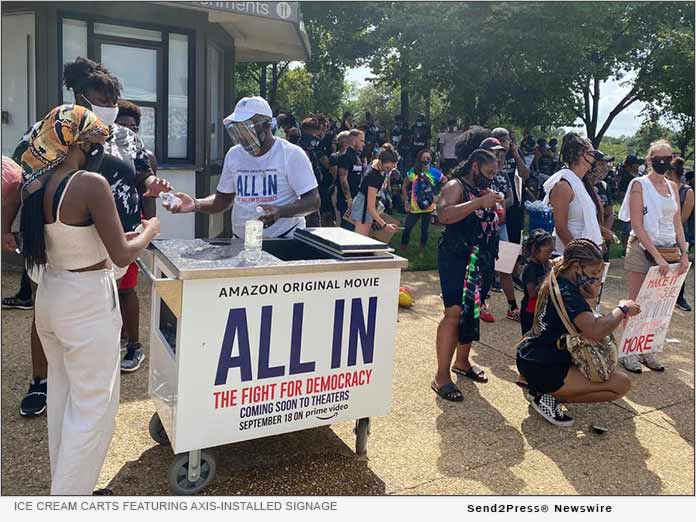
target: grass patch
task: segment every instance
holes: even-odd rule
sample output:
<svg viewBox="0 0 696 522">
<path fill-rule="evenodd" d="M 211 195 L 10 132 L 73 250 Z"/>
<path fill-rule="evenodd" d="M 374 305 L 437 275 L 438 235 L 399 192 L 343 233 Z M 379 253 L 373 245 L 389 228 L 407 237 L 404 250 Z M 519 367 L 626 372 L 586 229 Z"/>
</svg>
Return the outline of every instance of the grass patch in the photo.
<svg viewBox="0 0 696 522">
<path fill-rule="evenodd" d="M 400 250 L 402 231 L 397 231 L 389 245 L 397 250 L 397 254 L 409 260 L 409 266 L 407 270 L 412 271 L 437 270 L 437 245 L 444 229 L 441 225 L 431 225 L 429 231 L 429 235 L 425 250 L 422 257 L 419 255 L 420 235 L 420 220 L 412 230 L 409 241 L 409 245 L 403 253 Z M 398 219 L 403 227 L 405 215 L 400 213 L 393 213 L 391 217 Z"/>
</svg>

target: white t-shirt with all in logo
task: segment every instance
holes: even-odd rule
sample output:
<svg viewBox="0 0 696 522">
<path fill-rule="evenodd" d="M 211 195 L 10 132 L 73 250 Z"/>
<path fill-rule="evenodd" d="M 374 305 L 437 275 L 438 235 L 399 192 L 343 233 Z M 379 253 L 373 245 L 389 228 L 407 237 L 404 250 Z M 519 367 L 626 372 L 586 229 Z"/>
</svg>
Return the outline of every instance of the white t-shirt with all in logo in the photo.
<svg viewBox="0 0 696 522">
<path fill-rule="evenodd" d="M 302 149 L 281 138 L 276 138 L 273 147 L 265 154 L 256 158 L 249 154 L 239 145 L 233 146 L 226 155 L 217 191 L 228 194 L 235 194 L 232 216 L 233 233 L 243 239 L 246 220 L 256 219 L 258 215 L 256 208 L 260 205 L 285 206 L 298 200 L 300 196 L 317 187 L 317 182 L 310 161 Z M 264 238 L 283 237 L 292 237 L 292 232 L 286 236 L 287 231 L 305 227 L 305 217 L 280 218 L 263 232 Z"/>
</svg>

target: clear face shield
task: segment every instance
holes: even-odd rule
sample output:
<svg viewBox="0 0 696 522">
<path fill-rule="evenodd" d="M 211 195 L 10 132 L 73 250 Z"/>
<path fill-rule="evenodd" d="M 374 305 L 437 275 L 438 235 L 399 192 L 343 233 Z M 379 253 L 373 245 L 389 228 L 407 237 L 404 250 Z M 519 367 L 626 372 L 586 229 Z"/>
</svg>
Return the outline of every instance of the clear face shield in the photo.
<svg viewBox="0 0 696 522">
<path fill-rule="evenodd" d="M 226 129 L 234 144 L 240 144 L 246 152 L 253 156 L 259 156 L 266 137 L 265 132 L 262 130 L 271 123 L 271 119 L 267 118 L 254 118 L 240 122 L 229 122 L 225 123 Z"/>
</svg>

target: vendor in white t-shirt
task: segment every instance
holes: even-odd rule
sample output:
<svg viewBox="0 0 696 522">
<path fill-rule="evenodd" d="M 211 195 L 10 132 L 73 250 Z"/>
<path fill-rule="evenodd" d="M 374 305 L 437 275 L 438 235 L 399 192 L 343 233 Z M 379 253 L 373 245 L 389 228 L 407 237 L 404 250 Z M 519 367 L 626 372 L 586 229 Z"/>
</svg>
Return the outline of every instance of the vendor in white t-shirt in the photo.
<svg viewBox="0 0 696 522">
<path fill-rule="evenodd" d="M 262 97 L 246 97 L 238 102 L 233 113 L 224 120 L 224 124 L 235 144 L 226 155 L 220 180 L 215 194 L 202 199 L 196 199 L 184 193 L 175 193 L 182 201 L 177 207 L 164 206 L 174 213 L 202 212 L 212 214 L 223 212 L 232 207 L 232 221 L 233 233 L 238 237 L 244 237 L 245 221 L 259 218 L 264 224 L 264 238 L 292 238 L 295 228 L 305 228 L 305 216 L 319 210 L 320 202 L 316 179 L 309 159 L 301 148 L 273 135 L 271 129 L 273 115 L 269 104 Z M 260 207 L 263 213 L 256 211 Z"/>
</svg>

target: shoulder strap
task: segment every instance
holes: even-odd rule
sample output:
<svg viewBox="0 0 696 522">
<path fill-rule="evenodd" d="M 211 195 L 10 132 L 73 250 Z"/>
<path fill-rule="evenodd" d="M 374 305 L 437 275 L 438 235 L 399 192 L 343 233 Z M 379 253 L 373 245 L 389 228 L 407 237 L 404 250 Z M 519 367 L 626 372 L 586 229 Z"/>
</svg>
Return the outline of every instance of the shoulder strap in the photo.
<svg viewBox="0 0 696 522">
<path fill-rule="evenodd" d="M 68 175 L 60 181 L 53 198 L 53 202 L 52 213 L 54 222 L 60 221 L 60 207 L 61 207 L 66 193 L 69 186 L 72 181 L 80 171 L 74 171 Z"/>
<path fill-rule="evenodd" d="M 553 304 L 558 314 L 566 329 L 571 336 L 577 336 L 578 332 L 569 317 L 563 300 L 559 284 L 553 270 L 549 274 L 550 280 L 550 296 Z"/>
</svg>

